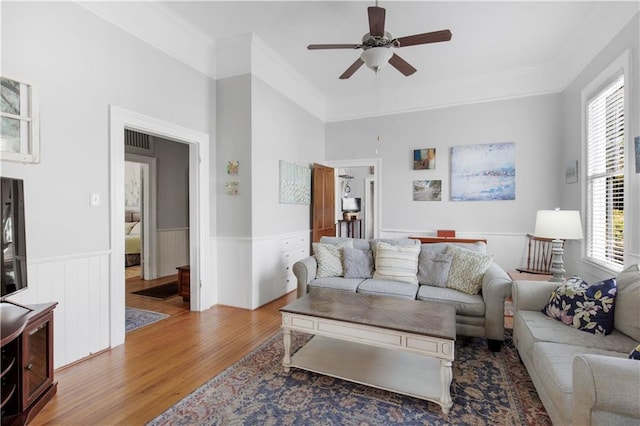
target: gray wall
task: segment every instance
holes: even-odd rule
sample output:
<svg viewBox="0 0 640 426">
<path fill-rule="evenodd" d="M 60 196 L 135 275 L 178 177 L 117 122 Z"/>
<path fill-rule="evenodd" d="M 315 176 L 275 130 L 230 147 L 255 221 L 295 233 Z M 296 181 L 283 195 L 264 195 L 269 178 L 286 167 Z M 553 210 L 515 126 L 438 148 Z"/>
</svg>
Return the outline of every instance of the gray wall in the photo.
<svg viewBox="0 0 640 426">
<path fill-rule="evenodd" d="M 219 237 L 266 237 L 309 229 L 309 205 L 279 204 L 279 159 L 303 165 L 310 165 L 313 161 L 324 158 L 324 123 L 310 114 L 254 75 L 246 74 L 217 81 L 217 174 L 218 178 L 217 233 Z M 239 195 L 228 195 L 224 192 L 226 181 L 239 181 Z M 240 164 L 238 176 L 227 175 L 226 165 L 229 160 L 238 160 Z"/>
<path fill-rule="evenodd" d="M 383 231 L 431 232 L 437 229 L 454 229 L 461 233 L 525 233 L 533 231 L 536 211 L 542 208 L 552 208 L 560 203 L 560 155 L 562 147 L 561 95 L 552 94 L 502 101 L 490 102 L 403 114 L 332 123 L 327 124 L 327 160 L 376 157 L 376 135 L 380 134 L 379 155 L 382 159 L 382 180 L 381 185 L 382 209 L 380 226 Z M 450 201 L 450 149 L 454 146 L 482 144 L 499 142 L 516 142 L 516 199 L 512 201 Z M 429 180 L 442 179 L 443 200 L 439 202 L 419 202 L 412 199 L 412 184 L 414 180 Z M 413 170 L 413 149 L 436 148 L 436 170 Z"/>
<path fill-rule="evenodd" d="M 250 237 L 252 233 L 251 214 L 252 203 L 251 199 L 252 189 L 251 185 L 252 167 L 251 139 L 252 135 L 251 94 L 251 74 L 244 75 L 217 80 L 216 117 L 217 158 L 215 163 L 217 171 L 217 182 L 216 186 L 217 198 L 216 210 L 217 214 L 217 225 L 216 234 L 220 237 Z M 239 181 L 239 195 L 226 195 L 225 190 L 225 183 L 231 181 Z M 239 175 L 227 175 L 226 166 L 229 160 L 239 160 Z"/>
<path fill-rule="evenodd" d="M 313 162 L 324 158 L 324 123 L 300 107 L 258 78 L 254 76 L 252 80 L 252 190 L 253 215 L 252 219 L 254 236 L 268 236 L 310 229 L 310 205 L 284 204 L 279 203 L 279 159 L 309 167 Z"/>
<path fill-rule="evenodd" d="M 35 166 L 2 161 L 2 174 L 25 179 L 28 251 L 30 260 L 109 250 L 109 105 L 114 105 L 203 132 L 210 131 L 209 97 L 212 80 L 71 2 L 2 2 L 2 75 L 36 84 L 40 91 L 41 139 L 41 163 Z M 102 202 L 99 207 L 89 207 L 89 196 L 91 192 L 100 193 Z"/>
<path fill-rule="evenodd" d="M 157 173 L 156 191 L 157 197 L 157 229 L 163 229 L 184 228 L 189 227 L 189 148 L 187 144 L 175 142 L 160 138 L 155 138 L 155 153 Z"/>
</svg>

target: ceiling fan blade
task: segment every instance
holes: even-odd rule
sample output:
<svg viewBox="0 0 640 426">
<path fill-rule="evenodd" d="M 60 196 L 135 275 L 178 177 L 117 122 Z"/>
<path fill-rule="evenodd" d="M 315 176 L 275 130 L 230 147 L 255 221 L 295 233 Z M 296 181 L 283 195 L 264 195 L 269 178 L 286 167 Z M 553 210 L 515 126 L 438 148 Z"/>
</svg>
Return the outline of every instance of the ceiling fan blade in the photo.
<svg viewBox="0 0 640 426">
<path fill-rule="evenodd" d="M 339 78 L 340 79 L 347 79 L 351 77 L 364 63 L 363 59 L 358 58 Z"/>
<path fill-rule="evenodd" d="M 418 70 L 415 68 L 399 56 L 394 53 L 388 62 L 399 71 L 406 76 L 412 75 Z"/>
<path fill-rule="evenodd" d="M 370 34 L 372 36 L 377 36 L 379 37 L 384 35 L 384 31 L 386 10 L 380 7 L 368 7 L 368 11 Z"/>
<path fill-rule="evenodd" d="M 362 47 L 362 45 L 358 44 L 312 44 L 307 46 L 307 49 L 311 50 L 328 49 L 358 49 Z"/>
<path fill-rule="evenodd" d="M 403 47 L 415 45 L 442 42 L 451 40 L 452 35 L 449 29 L 445 30 L 413 35 L 398 38 L 395 40 L 399 43 L 399 47 Z"/>
</svg>

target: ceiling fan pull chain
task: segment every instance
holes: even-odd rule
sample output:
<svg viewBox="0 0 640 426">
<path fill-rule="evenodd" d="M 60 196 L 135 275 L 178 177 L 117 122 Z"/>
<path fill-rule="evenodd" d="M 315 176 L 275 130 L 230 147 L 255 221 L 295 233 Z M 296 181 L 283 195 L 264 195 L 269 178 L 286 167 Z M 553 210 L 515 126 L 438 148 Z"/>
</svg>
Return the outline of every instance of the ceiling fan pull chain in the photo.
<svg viewBox="0 0 640 426">
<path fill-rule="evenodd" d="M 376 82 L 376 116 L 380 116 L 380 75 L 377 71 L 375 76 Z M 380 120 L 376 120 L 377 135 L 376 139 L 376 143 L 375 154 L 378 155 L 380 148 Z"/>
</svg>

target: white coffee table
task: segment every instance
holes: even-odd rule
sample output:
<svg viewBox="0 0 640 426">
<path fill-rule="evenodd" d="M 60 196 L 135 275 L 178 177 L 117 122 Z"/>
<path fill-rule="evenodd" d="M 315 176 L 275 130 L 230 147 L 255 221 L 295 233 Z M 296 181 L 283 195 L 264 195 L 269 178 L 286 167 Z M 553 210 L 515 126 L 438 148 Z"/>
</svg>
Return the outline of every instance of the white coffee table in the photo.
<svg viewBox="0 0 640 426">
<path fill-rule="evenodd" d="M 396 298 L 357 294 L 341 291 L 324 289 L 312 292 L 282 308 L 282 326 L 284 334 L 284 354 L 283 365 L 287 373 L 294 367 L 414 397 L 434 402 L 440 405 L 444 414 L 448 414 L 453 404 L 450 393 L 456 334 L 455 329 L 455 307 L 448 305 Z M 314 334 L 313 338 L 292 356 L 291 351 L 291 330 Z"/>
</svg>

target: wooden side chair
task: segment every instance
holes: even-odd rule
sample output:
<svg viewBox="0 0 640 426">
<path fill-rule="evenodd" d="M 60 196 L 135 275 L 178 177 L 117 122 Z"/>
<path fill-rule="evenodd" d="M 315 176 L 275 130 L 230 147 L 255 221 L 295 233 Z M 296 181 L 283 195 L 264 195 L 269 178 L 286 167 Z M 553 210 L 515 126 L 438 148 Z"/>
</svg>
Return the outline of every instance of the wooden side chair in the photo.
<svg viewBox="0 0 640 426">
<path fill-rule="evenodd" d="M 547 238 L 537 237 L 527 233 L 528 244 L 527 249 L 527 262 L 526 267 L 516 268 L 517 271 L 535 274 L 551 274 L 552 248 L 552 238 Z"/>
</svg>

